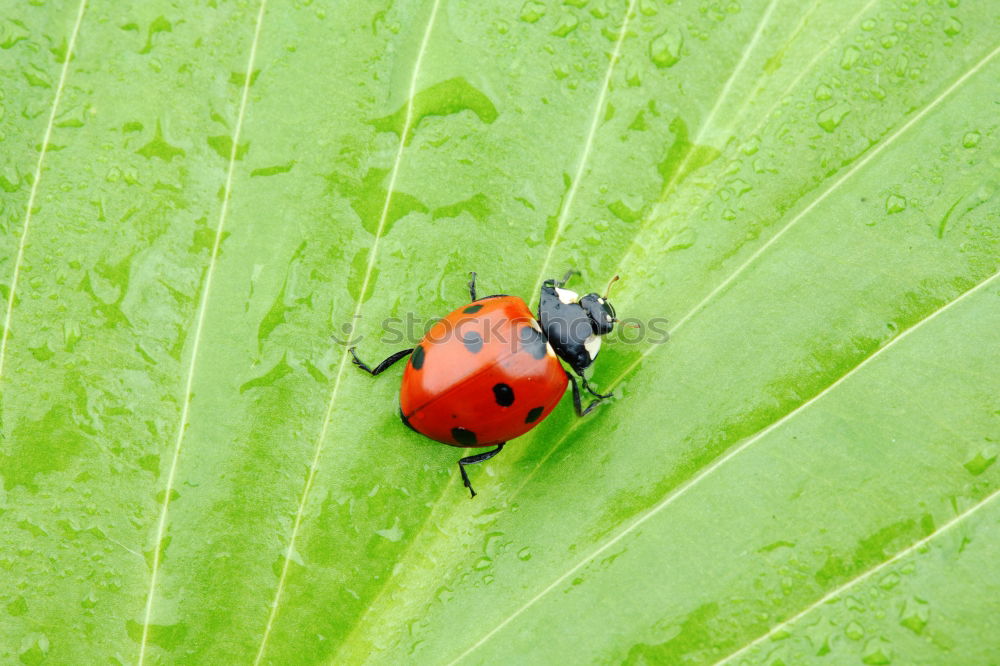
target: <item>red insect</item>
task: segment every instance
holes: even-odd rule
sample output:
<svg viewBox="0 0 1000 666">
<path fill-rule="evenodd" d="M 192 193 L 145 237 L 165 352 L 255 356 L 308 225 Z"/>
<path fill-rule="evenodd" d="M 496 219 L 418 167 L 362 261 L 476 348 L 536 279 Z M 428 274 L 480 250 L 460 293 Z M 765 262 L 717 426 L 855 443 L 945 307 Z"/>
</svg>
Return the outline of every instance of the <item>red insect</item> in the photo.
<svg viewBox="0 0 1000 666">
<path fill-rule="evenodd" d="M 537 320 L 521 298 L 502 294 L 477 298 L 474 272 L 469 286 L 472 303 L 460 307 L 435 324 L 416 347 L 392 354 L 373 369 L 359 359 L 353 347 L 349 348 L 356 366 L 376 376 L 407 355 L 412 355 L 404 372 L 400 396 L 400 415 L 403 423 L 418 433 L 443 443 L 460 447 L 497 447 L 491 451 L 458 460 L 464 484 L 475 497 L 465 466 L 487 460 L 501 451 L 506 442 L 525 433 L 549 416 L 571 383 L 575 410 L 581 418 L 609 396 L 591 390 L 583 373 L 593 362 L 600 348 L 601 336 L 611 332 L 617 319 L 606 295 L 591 293 L 582 297 L 562 287 L 575 271 L 569 271 L 560 282 L 552 279 L 543 282 Z M 596 399 L 583 409 L 578 380 Z M 568 363 L 578 378 L 564 369 L 558 358 Z"/>
</svg>

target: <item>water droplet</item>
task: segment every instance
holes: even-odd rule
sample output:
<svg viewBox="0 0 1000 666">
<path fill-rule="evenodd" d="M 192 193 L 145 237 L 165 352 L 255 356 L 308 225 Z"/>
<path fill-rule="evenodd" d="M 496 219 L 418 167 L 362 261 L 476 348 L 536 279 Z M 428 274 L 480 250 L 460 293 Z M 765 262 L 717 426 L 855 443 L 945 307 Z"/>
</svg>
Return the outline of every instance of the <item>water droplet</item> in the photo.
<svg viewBox="0 0 1000 666">
<path fill-rule="evenodd" d="M 36 347 L 29 347 L 29 351 L 36 360 L 42 362 L 49 360 L 54 356 L 54 352 L 50 348 L 47 341 Z"/>
<path fill-rule="evenodd" d="M 989 446 L 978 452 L 971 458 L 963 464 L 967 471 L 974 476 L 980 475 L 994 464 L 997 458 L 997 448 L 993 446 Z"/>
<path fill-rule="evenodd" d="M 404 535 L 404 531 L 401 526 L 398 515 L 394 520 L 394 521 L 392 526 L 386 529 L 380 530 L 375 530 L 375 533 L 392 542 L 397 542 L 401 541 Z"/>
<path fill-rule="evenodd" d="M 922 633 L 929 620 L 929 612 L 926 602 L 919 602 L 912 600 L 907 600 L 900 615 L 900 625 L 908 629 L 918 635 Z"/>
<path fill-rule="evenodd" d="M 6 609 L 11 616 L 17 617 L 25 615 L 28 611 L 28 607 L 26 601 L 22 596 L 18 596 L 14 600 L 7 604 Z"/>
<path fill-rule="evenodd" d="M 892 572 L 882 577 L 878 584 L 881 589 L 886 590 L 890 590 L 898 585 L 900 578 L 896 573 Z"/>
<path fill-rule="evenodd" d="M 5 19 L 0 25 L 0 48 L 9 49 L 19 42 L 27 38 L 30 34 L 24 25 L 11 19 Z"/>
<path fill-rule="evenodd" d="M 963 26 L 962 22 L 956 17 L 950 17 L 946 23 L 944 29 L 945 34 L 951 37 L 958 35 L 962 31 Z"/>
<path fill-rule="evenodd" d="M 862 659 L 863 663 L 874 666 L 878 666 L 890 664 L 892 659 L 892 654 L 888 647 L 880 640 L 877 639 L 872 641 L 866 646 Z"/>
<path fill-rule="evenodd" d="M 545 15 L 546 9 L 545 5 L 541 2 L 534 0 L 528 0 L 522 7 L 520 15 L 520 19 L 528 23 L 535 23 Z"/>
<path fill-rule="evenodd" d="M 738 197 L 750 191 L 752 187 L 748 182 L 742 179 L 736 179 L 729 184 L 734 190 Z"/>
<path fill-rule="evenodd" d="M 903 197 L 892 193 L 886 200 L 885 204 L 886 212 L 889 214 L 893 214 L 901 212 L 905 210 L 907 206 L 907 200 Z"/>
<path fill-rule="evenodd" d="M 818 101 L 826 101 L 832 97 L 833 91 L 830 87 L 824 84 L 820 84 L 814 91 L 814 99 Z"/>
<path fill-rule="evenodd" d="M 92 590 L 81 600 L 81 606 L 86 609 L 94 608 L 97 604 L 98 600 L 97 596 L 96 591 Z"/>
<path fill-rule="evenodd" d="M 867 31 L 873 31 L 877 24 L 874 19 L 867 19 L 862 22 L 861 26 L 862 30 Z"/>
<path fill-rule="evenodd" d="M 33 65 L 29 65 L 27 69 L 23 70 L 23 74 L 29 85 L 33 87 L 50 88 L 53 86 L 50 78 L 46 72 Z"/>
<path fill-rule="evenodd" d="M 30 666 L 41 664 L 45 659 L 49 651 L 50 647 L 49 641 L 46 635 L 41 633 L 34 633 L 26 635 L 20 645 L 18 657 L 21 662 Z"/>
<path fill-rule="evenodd" d="M 823 110 L 817 115 L 816 120 L 820 127 L 827 132 L 832 133 L 841 123 L 846 116 L 851 111 L 851 107 L 846 102 L 840 102 Z"/>
<path fill-rule="evenodd" d="M 864 635 L 864 630 L 859 623 L 852 621 L 845 627 L 844 632 L 847 637 L 852 640 L 860 640 Z"/>
<path fill-rule="evenodd" d="M 964 135 L 962 143 L 963 147 L 968 148 L 973 148 L 979 145 L 981 137 L 980 133 L 977 131 L 971 131 Z"/>
<path fill-rule="evenodd" d="M 845 70 L 849 70 L 852 69 L 859 59 L 861 54 L 860 50 L 854 46 L 849 46 L 844 49 L 840 63 L 840 67 Z"/>
<path fill-rule="evenodd" d="M 650 56 L 655 65 L 660 68 L 667 68 L 673 66 L 679 60 L 683 43 L 683 35 L 678 27 L 672 27 L 660 35 L 651 42 L 650 49 Z"/>
<path fill-rule="evenodd" d="M 523 547 L 518 551 L 517 556 L 521 561 L 527 561 L 531 559 L 532 555 L 531 550 L 527 547 Z"/>
<path fill-rule="evenodd" d="M 510 29 L 510 24 L 506 21 L 502 19 L 497 19 L 493 24 L 495 30 L 500 34 L 507 34 Z"/>
<path fill-rule="evenodd" d="M 578 26 L 579 22 L 576 16 L 572 14 L 565 14 L 560 20 L 556 27 L 551 33 L 553 35 L 559 37 L 565 37 L 574 31 Z"/>
</svg>

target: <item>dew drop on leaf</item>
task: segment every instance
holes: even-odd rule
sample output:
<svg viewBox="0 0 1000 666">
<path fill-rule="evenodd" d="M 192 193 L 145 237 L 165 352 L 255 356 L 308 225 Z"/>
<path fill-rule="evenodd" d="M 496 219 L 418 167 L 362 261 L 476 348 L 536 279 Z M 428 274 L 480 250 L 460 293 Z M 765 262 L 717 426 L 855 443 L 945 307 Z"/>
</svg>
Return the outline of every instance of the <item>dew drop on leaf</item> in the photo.
<svg viewBox="0 0 1000 666">
<path fill-rule="evenodd" d="M 893 214 L 901 212 L 905 210 L 907 206 L 907 200 L 903 197 L 892 193 L 886 200 L 885 206 L 887 214 Z"/>
<path fill-rule="evenodd" d="M 817 116 L 817 123 L 826 132 L 831 133 L 836 129 L 851 110 L 850 106 L 844 102 L 840 102 L 821 111 Z"/>
<path fill-rule="evenodd" d="M 545 15 L 546 9 L 544 4 L 535 0 L 528 0 L 522 7 L 520 15 L 521 20 L 528 23 L 535 23 Z"/>
<path fill-rule="evenodd" d="M 968 148 L 974 148 L 978 146 L 980 142 L 981 138 L 981 134 L 977 131 L 971 131 L 964 135 L 962 143 L 963 147 Z"/>
<path fill-rule="evenodd" d="M 683 44 L 683 35 L 678 27 L 674 26 L 661 34 L 652 41 L 650 47 L 650 55 L 651 59 L 656 66 L 660 68 L 669 68 L 679 61 Z"/>
<path fill-rule="evenodd" d="M 840 67 L 845 70 L 851 70 L 858 61 L 861 54 L 860 50 L 854 46 L 845 47 L 840 63 Z"/>
</svg>

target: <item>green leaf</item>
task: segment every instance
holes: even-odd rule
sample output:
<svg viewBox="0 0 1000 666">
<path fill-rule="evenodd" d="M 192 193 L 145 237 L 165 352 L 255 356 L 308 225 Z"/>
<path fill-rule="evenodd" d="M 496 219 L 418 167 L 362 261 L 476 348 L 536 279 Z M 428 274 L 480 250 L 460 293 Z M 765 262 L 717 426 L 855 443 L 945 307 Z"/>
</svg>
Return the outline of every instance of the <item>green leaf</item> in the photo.
<svg viewBox="0 0 1000 666">
<path fill-rule="evenodd" d="M 675 3 L 631 0 L 327 3 L 119 3 L 73 0 L 8 7 L 0 24 L 0 295 L 4 304 L 0 348 L 0 661 L 15 663 L 900 663 L 990 663 L 995 658 L 1000 536 L 1000 177 L 1000 7 L 987 2 L 846 0 Z M 466 299 L 467 271 L 476 270 L 481 291 L 529 295 L 571 266 L 582 270 L 573 288 L 600 290 L 613 274 L 623 276 L 612 297 L 619 315 L 643 325 L 616 331 L 598 359 L 592 381 L 616 397 L 582 420 L 564 403 L 544 423 L 471 472 L 479 497 L 470 502 L 454 465 L 461 452 L 409 432 L 396 417 L 397 367 L 375 380 L 350 366 L 345 340 L 371 361 L 389 355 Z"/>
</svg>

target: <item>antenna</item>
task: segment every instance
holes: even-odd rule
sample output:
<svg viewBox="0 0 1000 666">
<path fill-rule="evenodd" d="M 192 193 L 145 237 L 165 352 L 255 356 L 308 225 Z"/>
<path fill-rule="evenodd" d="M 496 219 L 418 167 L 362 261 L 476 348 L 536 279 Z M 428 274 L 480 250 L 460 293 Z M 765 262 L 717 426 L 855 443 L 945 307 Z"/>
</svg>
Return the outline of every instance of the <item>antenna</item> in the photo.
<svg viewBox="0 0 1000 666">
<path fill-rule="evenodd" d="M 612 285 L 620 279 L 620 275 L 615 275 L 609 282 L 605 291 L 604 298 L 607 299 L 611 289 Z"/>
</svg>

